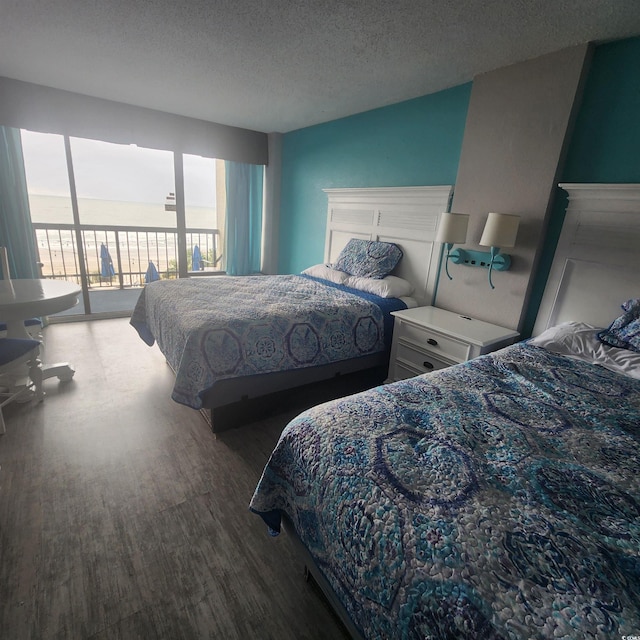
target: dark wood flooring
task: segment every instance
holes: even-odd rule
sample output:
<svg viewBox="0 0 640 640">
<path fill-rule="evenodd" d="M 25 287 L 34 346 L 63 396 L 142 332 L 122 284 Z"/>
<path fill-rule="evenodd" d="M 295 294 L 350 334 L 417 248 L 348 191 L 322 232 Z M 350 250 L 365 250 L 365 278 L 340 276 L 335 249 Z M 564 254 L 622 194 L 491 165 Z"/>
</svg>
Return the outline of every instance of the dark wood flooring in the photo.
<svg viewBox="0 0 640 640">
<path fill-rule="evenodd" d="M 77 371 L 73 382 L 45 381 L 46 400 L 40 405 L 13 403 L 4 409 L 8 432 L 0 438 L 0 638 L 7 640 L 39 639 L 142 639 L 249 638 L 307 639 L 346 638 L 344 631 L 312 585 L 304 581 L 303 568 L 287 535 L 270 538 L 260 518 L 247 510 L 251 495 L 280 432 L 297 409 L 215 436 L 199 413 L 169 399 L 174 376 L 156 347 L 148 348 L 124 319 L 50 325 L 45 329 L 45 361 L 71 360 Z"/>
</svg>

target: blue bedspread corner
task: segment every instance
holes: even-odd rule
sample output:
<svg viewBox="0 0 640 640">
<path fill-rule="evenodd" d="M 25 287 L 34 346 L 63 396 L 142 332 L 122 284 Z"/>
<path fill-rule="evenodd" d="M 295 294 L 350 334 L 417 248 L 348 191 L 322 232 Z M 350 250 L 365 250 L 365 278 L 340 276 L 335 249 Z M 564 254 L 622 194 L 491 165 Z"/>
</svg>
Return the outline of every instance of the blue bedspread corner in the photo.
<svg viewBox="0 0 640 640">
<path fill-rule="evenodd" d="M 250 507 L 250 511 L 260 516 L 267 526 L 268 534 L 273 537 L 277 537 L 281 532 L 281 526 L 282 522 L 281 513 L 279 510 L 274 510 L 267 512 L 261 512 Z"/>
<path fill-rule="evenodd" d="M 147 345 L 152 346 L 155 344 L 155 338 L 147 322 L 146 313 L 146 288 L 142 290 L 134 308 L 130 321 L 130 325 L 135 328 L 141 338 Z"/>
<path fill-rule="evenodd" d="M 155 339 L 152 333 L 149 329 L 147 325 L 143 322 L 136 321 L 132 318 L 130 321 L 130 325 L 135 328 L 139 335 L 142 340 L 149 346 L 153 346 L 155 343 Z"/>
</svg>

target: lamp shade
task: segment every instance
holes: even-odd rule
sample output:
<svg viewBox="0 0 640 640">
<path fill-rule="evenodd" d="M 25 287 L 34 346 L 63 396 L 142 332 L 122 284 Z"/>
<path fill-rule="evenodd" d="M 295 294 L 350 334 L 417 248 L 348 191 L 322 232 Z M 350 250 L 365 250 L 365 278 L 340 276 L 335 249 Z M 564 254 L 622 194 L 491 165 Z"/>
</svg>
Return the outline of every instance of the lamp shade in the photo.
<svg viewBox="0 0 640 640">
<path fill-rule="evenodd" d="M 465 214 L 448 212 L 443 212 L 440 217 L 439 224 L 435 241 L 444 243 L 457 244 L 465 243 L 466 239 L 469 215 Z"/>
<path fill-rule="evenodd" d="M 481 246 L 497 247 L 501 248 L 506 247 L 514 247 L 519 225 L 520 217 L 516 215 L 495 213 L 491 212 L 488 216 L 480 242 Z"/>
</svg>

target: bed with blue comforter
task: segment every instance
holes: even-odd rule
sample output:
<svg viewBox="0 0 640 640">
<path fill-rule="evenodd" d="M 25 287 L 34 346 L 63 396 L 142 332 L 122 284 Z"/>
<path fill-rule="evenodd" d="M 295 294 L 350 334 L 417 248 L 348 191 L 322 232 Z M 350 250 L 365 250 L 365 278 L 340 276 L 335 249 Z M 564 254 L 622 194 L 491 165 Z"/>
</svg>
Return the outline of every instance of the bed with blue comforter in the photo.
<svg viewBox="0 0 640 640">
<path fill-rule="evenodd" d="M 246 378 L 250 387 L 257 376 L 286 371 L 295 371 L 382 354 L 388 350 L 392 331 L 392 311 L 407 307 L 399 298 L 384 298 L 307 275 L 281 275 L 275 276 L 208 277 L 177 280 L 161 280 L 145 285 L 130 321 L 148 345 L 157 344 L 177 376 L 171 397 L 176 401 L 196 409 L 203 407 L 203 399 L 223 380 Z"/>
<path fill-rule="evenodd" d="M 301 414 L 285 428 L 255 491 L 250 508 L 262 517 L 273 535 L 279 533 L 283 518 L 290 522 L 359 633 L 370 639 L 432 638 L 479 639 L 618 638 L 640 634 L 640 381 L 524 342 L 462 364 L 321 405 Z"/>
</svg>

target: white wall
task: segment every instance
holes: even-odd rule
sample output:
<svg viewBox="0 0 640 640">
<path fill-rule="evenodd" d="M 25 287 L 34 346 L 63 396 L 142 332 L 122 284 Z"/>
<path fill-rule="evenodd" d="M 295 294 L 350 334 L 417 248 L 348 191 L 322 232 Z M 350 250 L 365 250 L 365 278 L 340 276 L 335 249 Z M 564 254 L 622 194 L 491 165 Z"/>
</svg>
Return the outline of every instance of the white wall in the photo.
<svg viewBox="0 0 640 640">
<path fill-rule="evenodd" d="M 268 160 L 267 134 L 218 124 L 60 90 L 0 77 L 0 125 L 48 133 L 63 134 L 125 144 L 133 143 L 142 146 L 254 164 L 266 164 Z"/>
<path fill-rule="evenodd" d="M 520 215 L 521 219 L 516 246 L 505 251 L 513 257 L 511 271 L 493 273 L 494 291 L 488 286 L 487 269 L 450 264 L 451 281 L 441 275 L 436 303 L 440 307 L 514 329 L 521 328 L 543 238 L 568 140 L 579 102 L 592 48 L 585 44 L 484 74 L 474 78 L 451 211 L 471 214 L 466 247 L 473 250 L 489 251 L 478 244 L 489 211 Z"/>
<path fill-rule="evenodd" d="M 278 274 L 279 225 L 280 213 L 282 168 L 281 164 L 282 146 L 282 134 L 276 133 L 268 134 L 269 160 L 265 170 L 264 203 L 262 260 L 262 274 Z"/>
</svg>

